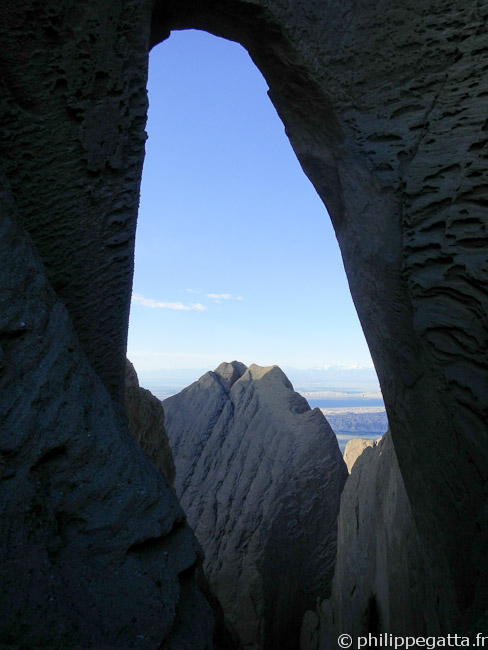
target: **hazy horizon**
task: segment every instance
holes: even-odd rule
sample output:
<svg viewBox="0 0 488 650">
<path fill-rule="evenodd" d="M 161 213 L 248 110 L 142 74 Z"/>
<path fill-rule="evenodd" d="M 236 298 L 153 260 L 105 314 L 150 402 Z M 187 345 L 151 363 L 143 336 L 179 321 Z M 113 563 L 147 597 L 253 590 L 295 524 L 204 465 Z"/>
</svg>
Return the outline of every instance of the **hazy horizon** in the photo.
<svg viewBox="0 0 488 650">
<path fill-rule="evenodd" d="M 305 395 L 311 406 L 323 407 L 336 405 L 361 404 L 375 406 L 383 403 L 382 396 L 374 367 L 353 367 L 334 365 L 304 369 L 295 368 L 273 364 L 279 366 L 291 382 L 295 390 Z M 171 369 L 167 368 L 145 371 L 140 369 L 134 364 L 138 375 L 140 384 L 162 399 L 176 393 L 196 381 L 207 372 L 215 370 L 219 363 L 211 367 Z M 223 359 L 228 362 L 235 359 Z"/>
</svg>

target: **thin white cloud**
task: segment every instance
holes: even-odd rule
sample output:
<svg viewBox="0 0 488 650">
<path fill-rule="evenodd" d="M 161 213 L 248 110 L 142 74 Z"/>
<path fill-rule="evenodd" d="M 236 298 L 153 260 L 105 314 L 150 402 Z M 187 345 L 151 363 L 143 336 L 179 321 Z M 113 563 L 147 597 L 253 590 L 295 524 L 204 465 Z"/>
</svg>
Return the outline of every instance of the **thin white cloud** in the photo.
<svg viewBox="0 0 488 650">
<path fill-rule="evenodd" d="M 245 299 L 241 296 L 237 296 L 236 300 L 241 301 L 242 301 Z"/>
<path fill-rule="evenodd" d="M 204 311 L 208 308 L 200 303 L 184 304 L 180 302 L 163 302 L 150 298 L 145 297 L 141 294 L 136 293 L 132 293 L 132 303 L 151 308 L 168 309 L 178 311 Z"/>
<path fill-rule="evenodd" d="M 207 297 L 211 299 L 220 301 L 221 300 L 228 300 L 232 299 L 232 294 L 220 294 L 211 293 L 207 294 Z"/>
</svg>

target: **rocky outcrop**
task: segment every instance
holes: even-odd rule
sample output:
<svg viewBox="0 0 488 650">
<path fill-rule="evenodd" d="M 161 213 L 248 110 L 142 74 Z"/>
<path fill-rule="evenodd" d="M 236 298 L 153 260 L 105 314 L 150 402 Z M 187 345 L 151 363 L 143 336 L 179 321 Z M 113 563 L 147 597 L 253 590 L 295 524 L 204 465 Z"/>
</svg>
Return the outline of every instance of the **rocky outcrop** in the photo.
<svg viewBox="0 0 488 650">
<path fill-rule="evenodd" d="M 137 374 L 131 362 L 127 359 L 126 363 L 125 406 L 130 433 L 142 448 L 165 479 L 169 486 L 173 486 L 175 475 L 174 461 L 164 425 L 164 410 L 160 401 L 148 390 L 140 387 Z"/>
<path fill-rule="evenodd" d="M 344 452 L 344 461 L 347 467 L 349 473 L 351 473 L 352 468 L 358 458 L 363 452 L 367 447 L 375 447 L 375 441 L 373 440 L 360 439 L 356 438 L 351 440 L 346 444 Z"/>
<path fill-rule="evenodd" d="M 390 433 L 386 433 L 376 446 L 366 446 L 356 460 L 342 494 L 338 527 L 338 552 L 331 597 L 322 602 L 318 611 L 309 611 L 303 621 L 300 650 L 336 650 L 339 635 L 346 633 L 356 639 L 358 635 L 390 633 L 400 636 L 415 635 L 441 635 L 442 623 L 453 615 L 452 609 L 445 612 L 446 598 L 433 587 L 437 583 L 417 529 L 397 461 Z"/>
<path fill-rule="evenodd" d="M 82 6 L 69 0 L 38 2 L 32 0 L 19 0 L 0 13 L 0 32 L 3 45 L 0 66 L 3 81 L 0 102 L 3 125 L 0 137 L 0 165 L 8 178 L 19 209 L 19 218 L 30 235 L 43 262 L 51 286 L 66 307 L 87 358 L 113 398 L 123 405 L 125 360 L 134 253 L 134 238 L 144 151 L 147 102 L 146 91 L 150 2 L 143 0 L 89 0 Z"/>
<path fill-rule="evenodd" d="M 140 387 L 136 371 L 131 362 L 127 359 L 126 366 L 125 407 L 130 432 L 165 480 L 168 486 L 173 487 L 175 476 L 175 469 L 173 457 L 164 425 L 164 410 L 160 400 L 148 390 Z M 204 596 L 211 608 L 214 621 L 214 625 L 212 637 L 213 650 L 240 650 L 240 644 L 236 635 L 226 625 L 221 604 L 211 591 L 201 566 L 198 566 L 195 575 L 195 583 Z M 185 625 L 193 624 L 189 626 L 189 634 L 186 640 L 188 644 L 188 650 L 192 650 L 195 644 L 200 642 L 201 638 L 192 638 L 192 626 L 196 623 L 188 620 Z M 198 622 L 204 629 L 208 626 L 211 619 Z"/>
<path fill-rule="evenodd" d="M 276 366 L 266 368 L 234 362 L 223 364 L 177 395 L 164 400 L 167 430 L 176 463 L 176 492 L 205 553 L 204 567 L 211 587 L 221 602 L 228 619 L 237 630 L 245 649 L 291 650 L 297 647 L 302 615 L 319 594 L 329 591 L 335 555 L 336 521 L 340 495 L 346 476 L 346 471 L 335 436 L 319 409 L 310 410 L 306 400 L 296 393 L 282 371 Z"/>
<path fill-rule="evenodd" d="M 194 572 L 200 561 L 200 548 L 185 521 L 184 514 L 174 494 L 132 438 L 100 380 L 87 361 L 64 305 L 56 297 L 30 239 L 18 224 L 15 206 L 4 178 L 0 178 L 0 247 L 10 255 L 0 255 L 1 300 L 0 319 L 0 455 L 2 542 L 0 546 L 0 645 L 40 648 L 211 649 L 212 619 L 208 605 L 194 583 Z"/>
</svg>

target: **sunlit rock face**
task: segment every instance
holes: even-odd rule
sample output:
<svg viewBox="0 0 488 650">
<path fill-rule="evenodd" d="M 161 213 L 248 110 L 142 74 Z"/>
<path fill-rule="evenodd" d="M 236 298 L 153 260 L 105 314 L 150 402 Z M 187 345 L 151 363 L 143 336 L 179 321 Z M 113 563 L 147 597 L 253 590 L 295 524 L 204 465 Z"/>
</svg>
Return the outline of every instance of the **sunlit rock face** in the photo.
<svg viewBox="0 0 488 650">
<path fill-rule="evenodd" d="M 283 372 L 276 366 L 266 368 L 234 362 L 223 364 L 177 395 L 164 400 L 168 436 L 174 453 L 176 469 L 176 492 L 205 553 L 204 568 L 211 587 L 221 602 L 227 617 L 239 634 L 243 647 L 252 650 L 297 649 L 302 614 L 322 594 L 329 593 L 336 549 L 336 524 L 340 495 L 347 473 L 335 436 L 319 409 L 311 410 L 305 399 L 295 392 Z"/>
<path fill-rule="evenodd" d="M 348 441 L 345 448 L 344 453 L 344 461 L 346 464 L 349 473 L 351 473 L 353 467 L 356 461 L 366 448 L 375 446 L 375 440 L 353 439 Z"/>
</svg>

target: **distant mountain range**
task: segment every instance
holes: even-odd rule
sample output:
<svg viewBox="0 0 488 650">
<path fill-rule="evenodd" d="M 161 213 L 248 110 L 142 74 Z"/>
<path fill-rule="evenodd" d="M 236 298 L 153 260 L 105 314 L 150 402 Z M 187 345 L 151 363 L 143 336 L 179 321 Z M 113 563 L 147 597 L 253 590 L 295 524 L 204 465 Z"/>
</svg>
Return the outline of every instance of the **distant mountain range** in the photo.
<svg viewBox="0 0 488 650">
<path fill-rule="evenodd" d="M 336 409 L 320 409 L 335 432 L 359 432 L 364 433 L 369 432 L 376 434 L 383 435 L 386 431 L 388 427 L 388 422 L 386 412 L 383 408 L 373 408 L 361 407 L 357 409 L 345 409 L 340 408 Z"/>
</svg>

